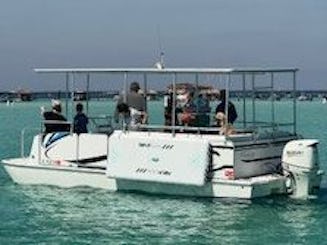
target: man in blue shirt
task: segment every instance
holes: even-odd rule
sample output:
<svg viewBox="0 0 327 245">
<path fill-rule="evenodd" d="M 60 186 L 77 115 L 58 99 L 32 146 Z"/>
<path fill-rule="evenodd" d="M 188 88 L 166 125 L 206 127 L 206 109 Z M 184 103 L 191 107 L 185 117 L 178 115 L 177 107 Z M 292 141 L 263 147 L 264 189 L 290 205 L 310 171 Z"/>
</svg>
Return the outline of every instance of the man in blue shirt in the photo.
<svg viewBox="0 0 327 245">
<path fill-rule="evenodd" d="M 76 111 L 77 113 L 74 118 L 74 133 L 80 134 L 81 133 L 86 133 L 88 132 L 87 127 L 88 122 L 88 118 L 83 112 L 83 105 L 80 103 L 79 102 L 76 106 Z"/>
</svg>

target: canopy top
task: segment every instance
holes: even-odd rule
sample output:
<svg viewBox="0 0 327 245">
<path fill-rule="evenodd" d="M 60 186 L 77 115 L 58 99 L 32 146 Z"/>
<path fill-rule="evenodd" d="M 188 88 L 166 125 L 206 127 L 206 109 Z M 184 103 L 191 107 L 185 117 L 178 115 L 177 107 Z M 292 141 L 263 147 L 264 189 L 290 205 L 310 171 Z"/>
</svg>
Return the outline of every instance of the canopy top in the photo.
<svg viewBox="0 0 327 245">
<path fill-rule="evenodd" d="M 228 74 L 251 73 L 281 73 L 296 72 L 299 70 L 296 68 L 166 68 L 162 69 L 152 68 L 37 68 L 33 70 L 38 73 L 139 73 L 162 74 L 173 74 L 177 73 L 192 74 Z"/>
</svg>

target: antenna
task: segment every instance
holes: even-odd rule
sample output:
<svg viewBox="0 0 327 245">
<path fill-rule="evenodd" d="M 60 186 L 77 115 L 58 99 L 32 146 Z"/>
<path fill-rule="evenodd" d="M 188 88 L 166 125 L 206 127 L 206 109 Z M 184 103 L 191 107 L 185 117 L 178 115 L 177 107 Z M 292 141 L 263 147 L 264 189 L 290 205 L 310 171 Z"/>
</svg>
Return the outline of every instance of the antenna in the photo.
<svg viewBox="0 0 327 245">
<path fill-rule="evenodd" d="M 160 28 L 159 24 L 157 27 L 157 32 L 159 47 L 159 61 L 156 62 L 154 66 L 158 69 L 163 69 L 165 68 L 164 59 L 164 54 L 161 41 Z"/>
</svg>

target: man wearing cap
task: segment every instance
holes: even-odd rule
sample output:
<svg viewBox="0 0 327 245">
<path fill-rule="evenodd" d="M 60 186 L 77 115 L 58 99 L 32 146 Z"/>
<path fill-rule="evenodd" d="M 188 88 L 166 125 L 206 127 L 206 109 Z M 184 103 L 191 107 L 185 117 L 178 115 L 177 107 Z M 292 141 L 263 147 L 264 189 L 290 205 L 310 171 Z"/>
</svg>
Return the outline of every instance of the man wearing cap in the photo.
<svg viewBox="0 0 327 245">
<path fill-rule="evenodd" d="M 146 108 L 146 104 L 144 96 L 139 93 L 140 87 L 138 82 L 132 82 L 130 86 L 130 91 L 126 96 L 126 101 L 124 100 L 124 96 L 120 96 L 119 101 L 118 99 L 117 106 L 115 112 L 115 118 L 117 123 L 119 119 L 119 115 L 121 115 L 126 119 L 128 118 L 130 121 L 130 126 L 134 126 L 138 124 L 142 124 L 146 123 L 147 117 Z"/>
<path fill-rule="evenodd" d="M 59 121 L 57 122 L 45 122 L 45 133 L 60 132 L 65 131 L 69 131 L 70 129 L 70 127 L 68 123 L 65 123 L 66 119 L 61 113 L 62 109 L 61 108 L 61 102 L 58 100 L 52 100 L 52 111 L 47 111 L 43 113 L 44 120 L 47 121 Z M 63 123 L 59 122 L 62 121 Z"/>
</svg>

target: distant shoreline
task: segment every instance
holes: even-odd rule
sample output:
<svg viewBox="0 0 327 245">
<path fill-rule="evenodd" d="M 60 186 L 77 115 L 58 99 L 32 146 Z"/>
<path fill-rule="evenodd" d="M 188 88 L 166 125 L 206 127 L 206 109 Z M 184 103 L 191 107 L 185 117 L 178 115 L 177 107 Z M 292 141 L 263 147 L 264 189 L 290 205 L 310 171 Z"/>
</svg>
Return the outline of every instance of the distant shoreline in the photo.
<svg viewBox="0 0 327 245">
<path fill-rule="evenodd" d="M 65 99 L 71 97 L 71 92 L 67 93 L 63 91 L 46 91 L 30 92 L 30 91 L 23 94 L 29 98 L 26 101 L 38 99 Z M 273 91 L 273 93 L 270 91 L 257 91 L 254 96 L 259 99 L 266 99 L 271 98 L 272 94 L 276 100 L 283 98 L 293 98 L 293 91 L 289 90 L 282 90 L 278 91 Z M 119 95 L 119 91 L 112 90 L 110 91 L 90 91 L 87 96 L 87 98 L 92 99 L 112 99 L 116 96 Z M 321 98 L 327 96 L 327 90 L 297 90 L 295 96 L 297 98 L 301 96 L 304 96 L 312 98 Z M 0 102 L 5 102 L 8 100 L 15 100 L 21 98 L 21 94 L 18 92 L 9 91 L 0 92 Z M 243 98 L 243 91 L 239 90 L 230 90 L 230 98 Z M 167 92 L 162 90 L 163 91 L 157 91 L 157 97 L 160 98 L 164 96 Z M 252 91 L 249 90 L 245 92 L 245 97 L 252 97 L 253 95 Z M 82 99 L 85 100 L 86 98 Z"/>
</svg>

